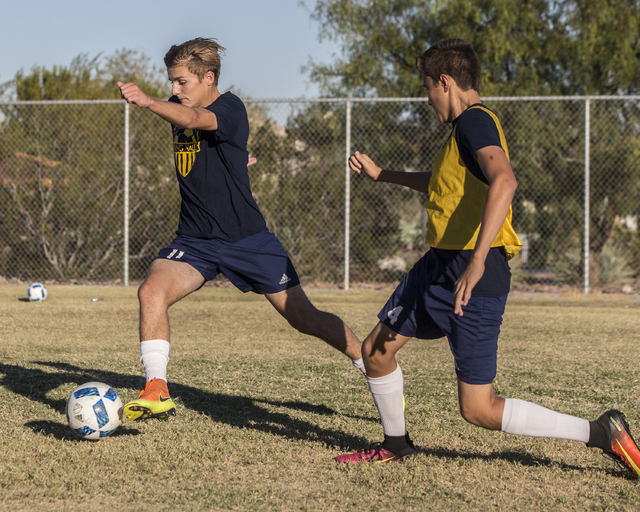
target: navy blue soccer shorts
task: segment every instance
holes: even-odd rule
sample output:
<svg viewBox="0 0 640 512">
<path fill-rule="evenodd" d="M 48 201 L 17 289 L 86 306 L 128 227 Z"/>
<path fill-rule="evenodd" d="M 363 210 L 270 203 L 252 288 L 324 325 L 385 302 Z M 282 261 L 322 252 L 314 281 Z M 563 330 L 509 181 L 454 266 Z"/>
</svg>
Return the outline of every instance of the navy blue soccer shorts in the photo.
<svg viewBox="0 0 640 512">
<path fill-rule="evenodd" d="M 262 294 L 277 293 L 301 284 L 291 261 L 277 237 L 266 230 L 234 242 L 230 242 L 218 239 L 203 239 L 182 235 L 178 235 L 169 246 L 159 251 L 157 259 L 165 259 L 187 263 L 201 273 L 206 280 L 211 280 L 222 272 L 237 288 L 245 293 L 251 291 Z"/>
<path fill-rule="evenodd" d="M 443 284 L 432 282 L 433 267 L 427 252 L 409 272 L 398 286 L 378 316 L 381 322 L 395 332 L 404 336 L 425 339 L 436 339 L 446 336 L 455 362 L 456 374 L 461 381 L 470 384 L 488 384 L 494 381 L 497 370 L 497 343 L 507 298 L 506 294 L 499 297 L 471 297 L 467 306 L 463 306 L 463 317 L 454 314 L 453 289 Z"/>
</svg>

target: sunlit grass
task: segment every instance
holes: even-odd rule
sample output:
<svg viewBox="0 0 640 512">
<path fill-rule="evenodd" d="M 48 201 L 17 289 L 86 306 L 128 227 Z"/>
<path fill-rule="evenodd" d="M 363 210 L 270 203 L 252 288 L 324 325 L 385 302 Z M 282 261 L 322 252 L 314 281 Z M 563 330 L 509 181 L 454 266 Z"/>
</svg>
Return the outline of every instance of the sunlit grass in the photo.
<svg viewBox="0 0 640 512">
<path fill-rule="evenodd" d="M 145 380 L 139 360 L 136 289 L 116 287 L 49 286 L 49 298 L 43 303 L 25 303 L 26 287 L 1 285 L 0 296 L 0 510 L 78 510 L 97 507 L 109 510 L 454 510 L 639 510 L 640 482 L 629 479 L 612 462 L 577 442 L 519 437 L 481 430 L 465 423 L 459 416 L 452 359 L 446 341 L 411 341 L 398 355 L 405 377 L 408 428 L 422 453 L 400 465 L 336 465 L 332 457 L 382 439 L 382 430 L 365 381 L 345 357 L 318 340 L 298 334 L 260 297 L 230 289 L 204 288 L 171 308 L 173 336 L 169 367 L 170 389 L 178 404 L 178 416 L 165 422 L 124 423 L 117 435 L 95 443 L 76 439 L 67 427 L 63 409 L 69 392 L 77 385 L 92 380 L 108 382 L 127 401 L 136 397 Z M 534 297 L 513 295 L 508 302 L 499 349 L 497 392 L 592 420 L 611 406 L 626 411 L 636 438 L 640 437 L 640 377 L 638 371 L 640 336 L 640 301 L 621 297 Z M 308 292 L 317 307 L 337 313 L 363 338 L 373 326 L 387 292 Z"/>
</svg>

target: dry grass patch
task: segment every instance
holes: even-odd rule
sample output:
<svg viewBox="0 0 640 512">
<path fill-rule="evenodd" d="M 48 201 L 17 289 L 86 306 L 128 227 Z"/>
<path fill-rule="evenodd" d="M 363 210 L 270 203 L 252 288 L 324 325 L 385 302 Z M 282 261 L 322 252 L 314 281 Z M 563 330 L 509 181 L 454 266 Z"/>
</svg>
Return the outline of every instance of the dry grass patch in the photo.
<svg viewBox="0 0 640 512">
<path fill-rule="evenodd" d="M 421 454 L 399 465 L 336 465 L 331 457 L 382 438 L 382 429 L 364 379 L 343 356 L 320 341 L 295 333 L 261 297 L 227 289 L 205 288 L 172 307 L 173 344 L 169 366 L 171 391 L 179 406 L 178 416 L 166 422 L 124 423 L 117 435 L 95 443 L 76 439 L 67 428 L 63 410 L 68 394 L 77 385 L 92 380 L 108 382 L 127 401 L 137 396 L 144 379 L 138 355 L 136 290 L 114 287 L 49 286 L 49 298 L 41 304 L 20 301 L 27 289 L 0 284 L 0 451 L 0 510 L 82 510 L 88 507 L 123 510 L 584 510 L 639 510 L 640 482 L 628 479 L 612 462 L 580 444 L 567 441 L 524 438 L 480 430 L 465 423 L 459 416 L 451 354 L 445 341 L 412 341 L 398 354 L 405 376 L 408 426 Z M 640 300 L 610 297 L 534 297 L 513 295 L 508 303 L 499 350 L 497 392 L 591 419 L 613 406 L 627 412 L 636 437 L 640 437 L 640 385 L 638 367 Z M 375 323 L 375 315 L 386 299 L 387 292 L 309 292 L 316 306 L 340 314 L 359 336 L 365 336 Z"/>
</svg>

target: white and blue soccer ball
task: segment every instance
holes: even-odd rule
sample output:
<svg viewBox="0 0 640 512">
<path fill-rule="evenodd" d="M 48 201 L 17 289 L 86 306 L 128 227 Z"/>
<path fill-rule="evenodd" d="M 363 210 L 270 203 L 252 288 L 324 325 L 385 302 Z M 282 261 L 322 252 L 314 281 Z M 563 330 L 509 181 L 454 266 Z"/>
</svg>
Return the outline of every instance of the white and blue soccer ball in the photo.
<svg viewBox="0 0 640 512">
<path fill-rule="evenodd" d="M 75 434 L 82 438 L 92 440 L 98 440 L 114 433 L 121 424 L 123 411 L 123 404 L 116 391 L 107 384 L 99 382 L 89 382 L 77 387 L 71 394 L 67 402 L 66 414 L 69 425 Z"/>
<path fill-rule="evenodd" d="M 28 288 L 27 293 L 29 300 L 33 302 L 44 301 L 47 296 L 47 291 L 44 285 L 37 282 L 32 284 Z"/>
</svg>

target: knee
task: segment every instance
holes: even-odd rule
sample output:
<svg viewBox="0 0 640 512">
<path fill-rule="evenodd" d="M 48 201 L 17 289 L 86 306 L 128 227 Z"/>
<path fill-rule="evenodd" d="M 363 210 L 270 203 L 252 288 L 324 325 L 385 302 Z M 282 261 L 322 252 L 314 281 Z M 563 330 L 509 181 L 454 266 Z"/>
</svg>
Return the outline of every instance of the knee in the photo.
<svg viewBox="0 0 640 512">
<path fill-rule="evenodd" d="M 147 279 L 138 287 L 138 298 L 141 308 L 157 306 L 167 304 L 167 297 L 162 287 L 155 284 L 153 279 Z"/>
<path fill-rule="evenodd" d="M 309 303 L 305 304 L 288 304 L 287 306 L 281 314 L 287 321 L 291 327 L 303 334 L 314 335 L 315 331 L 314 327 L 317 323 L 317 316 L 318 310 Z"/>
<path fill-rule="evenodd" d="M 370 372 L 387 367 L 388 363 L 395 358 L 395 352 L 388 350 L 384 350 L 376 349 L 375 345 L 372 339 L 368 336 L 363 343 L 362 348 L 362 353 L 363 361 L 368 372 Z"/>
<path fill-rule="evenodd" d="M 461 402 L 459 405 L 460 407 L 460 413 L 464 420 L 473 425 L 490 430 L 500 430 L 501 424 L 497 415 L 498 411 L 494 409 L 491 403 L 478 403 L 470 404 Z"/>
<path fill-rule="evenodd" d="M 475 408 L 465 407 L 460 403 L 460 413 L 464 420 L 473 425 L 481 427 L 484 427 L 481 411 L 479 411 Z"/>
<path fill-rule="evenodd" d="M 287 320 L 290 326 L 302 334 L 310 335 L 314 334 L 312 329 L 311 329 L 309 324 L 302 318 L 297 316 L 295 317 L 292 316 L 287 318 Z"/>
</svg>

